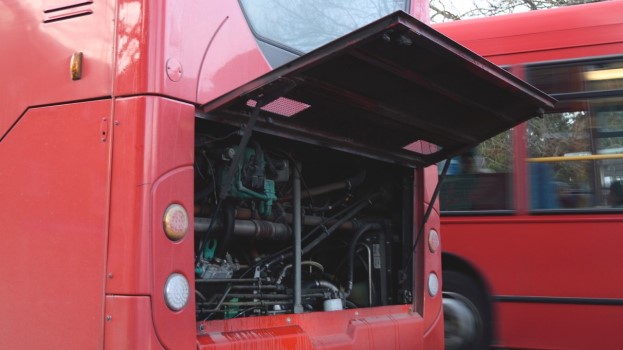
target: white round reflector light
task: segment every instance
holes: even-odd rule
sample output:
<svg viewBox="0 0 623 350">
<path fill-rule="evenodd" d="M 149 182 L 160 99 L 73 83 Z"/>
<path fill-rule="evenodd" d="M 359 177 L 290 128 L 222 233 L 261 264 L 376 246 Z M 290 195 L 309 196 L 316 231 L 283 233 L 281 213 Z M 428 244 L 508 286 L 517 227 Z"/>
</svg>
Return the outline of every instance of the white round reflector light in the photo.
<svg viewBox="0 0 623 350">
<path fill-rule="evenodd" d="M 432 228 L 429 232 L 428 240 L 428 244 L 430 252 L 435 253 L 439 248 L 440 244 L 440 240 L 439 235 L 437 231 L 433 229 Z"/>
<path fill-rule="evenodd" d="M 185 307 L 189 299 L 189 284 L 186 278 L 182 274 L 174 273 L 170 275 L 165 284 L 164 296 L 166 305 L 173 311 L 178 311 Z"/>
<path fill-rule="evenodd" d="M 183 238 L 188 230 L 189 224 L 189 220 L 188 215 L 184 207 L 179 204 L 171 204 L 166 208 L 163 218 L 163 226 L 166 236 L 173 241 L 177 241 Z"/>
<path fill-rule="evenodd" d="M 435 273 L 430 272 L 428 279 L 428 291 L 431 296 L 434 297 L 438 294 L 439 290 L 439 282 L 438 278 Z"/>
</svg>

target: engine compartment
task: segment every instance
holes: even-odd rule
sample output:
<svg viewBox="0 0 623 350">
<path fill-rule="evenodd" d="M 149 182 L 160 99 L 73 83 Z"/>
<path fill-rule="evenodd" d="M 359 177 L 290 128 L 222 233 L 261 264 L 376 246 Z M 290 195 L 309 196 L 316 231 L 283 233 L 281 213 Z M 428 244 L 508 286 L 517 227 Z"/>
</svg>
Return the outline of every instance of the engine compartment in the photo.
<svg viewBox="0 0 623 350">
<path fill-rule="evenodd" d="M 242 129 L 204 120 L 197 120 L 195 146 L 195 240 L 196 308 L 198 321 L 318 311 L 409 303 L 413 301 L 413 281 L 410 260 L 413 226 L 413 169 L 323 147 L 285 139 L 273 135 L 254 133 L 246 147 L 241 148 Z"/>
</svg>

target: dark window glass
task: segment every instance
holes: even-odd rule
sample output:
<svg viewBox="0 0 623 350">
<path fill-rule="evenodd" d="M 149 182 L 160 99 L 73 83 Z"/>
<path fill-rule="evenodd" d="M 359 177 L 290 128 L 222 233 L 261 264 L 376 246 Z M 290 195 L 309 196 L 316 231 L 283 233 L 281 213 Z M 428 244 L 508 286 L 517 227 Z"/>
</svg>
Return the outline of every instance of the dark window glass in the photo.
<svg viewBox="0 0 623 350">
<path fill-rule="evenodd" d="M 547 114 L 543 118 L 529 120 L 527 134 L 531 190 L 531 209 L 607 208 L 623 204 L 623 198 L 617 199 L 613 197 L 617 189 L 610 190 L 614 183 L 623 181 L 623 97 L 592 99 L 573 101 L 565 101 L 559 104 L 555 113 Z"/>
<path fill-rule="evenodd" d="M 302 52 L 308 52 L 373 21 L 397 10 L 407 11 L 409 0 L 353 0 L 347 1 L 337 0 L 241 0 L 241 4 L 254 32 L 263 39 Z"/>
<path fill-rule="evenodd" d="M 511 132 L 507 131 L 482 143 L 472 150 L 452 159 L 446 178 L 442 185 L 440 200 L 441 210 L 446 212 L 457 211 L 488 211 L 511 210 L 513 201 L 511 180 L 512 182 L 512 147 Z M 443 164 L 439 166 L 440 170 Z"/>
<path fill-rule="evenodd" d="M 612 60 L 604 60 L 600 62 L 593 62 L 589 63 L 583 62 L 560 64 L 555 66 L 549 65 L 536 65 L 527 68 L 527 80 L 536 87 L 550 94 L 590 91 L 602 91 L 623 89 L 623 62 Z"/>
</svg>

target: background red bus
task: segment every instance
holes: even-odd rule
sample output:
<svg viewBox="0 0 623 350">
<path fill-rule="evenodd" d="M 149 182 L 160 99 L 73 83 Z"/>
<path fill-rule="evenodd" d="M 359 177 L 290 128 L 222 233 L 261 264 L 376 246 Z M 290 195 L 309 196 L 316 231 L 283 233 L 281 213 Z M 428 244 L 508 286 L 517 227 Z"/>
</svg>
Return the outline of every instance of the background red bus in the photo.
<svg viewBox="0 0 623 350">
<path fill-rule="evenodd" d="M 0 2 L 1 67 L 6 68 L 0 90 L 0 333 L 0 349 L 316 349 L 442 349 L 443 325 L 438 207 L 434 203 L 438 162 L 538 114 L 540 108 L 552 104 L 551 98 L 406 14 L 426 15 L 425 1 L 319 1 L 32 0 Z M 474 128 L 474 119 L 487 126 Z M 454 84 L 458 76 L 466 85 Z"/>
<path fill-rule="evenodd" d="M 623 341 L 620 324 L 623 319 L 623 282 L 620 276 L 623 223 L 621 180 L 623 172 L 623 1 L 607 1 L 600 3 L 435 25 L 438 30 L 558 99 L 557 107 L 540 119 L 534 119 L 492 139 L 453 160 L 441 194 L 443 242 L 444 302 L 446 313 L 446 347 L 451 348 L 482 348 L 486 342 L 508 348 L 589 349 L 620 348 Z"/>
</svg>

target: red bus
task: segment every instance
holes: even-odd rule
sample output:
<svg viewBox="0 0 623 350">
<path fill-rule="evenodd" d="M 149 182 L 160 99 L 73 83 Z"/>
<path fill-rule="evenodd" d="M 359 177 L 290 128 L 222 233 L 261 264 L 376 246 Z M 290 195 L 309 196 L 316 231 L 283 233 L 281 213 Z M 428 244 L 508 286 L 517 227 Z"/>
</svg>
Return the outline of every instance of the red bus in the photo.
<svg viewBox="0 0 623 350">
<path fill-rule="evenodd" d="M 443 325 L 436 166 L 430 166 L 532 117 L 553 103 L 553 99 L 438 33 L 403 11 L 424 14 L 425 1 L 232 1 L 35 0 L 0 2 L 1 65 L 6 70 L 0 89 L 0 258 L 0 349 L 349 349 L 442 349 Z"/>
<path fill-rule="evenodd" d="M 598 3 L 436 25 L 436 29 L 556 98 L 556 108 L 540 119 L 533 119 L 476 147 L 453 160 L 441 194 L 443 243 L 444 309 L 446 313 L 447 348 L 483 348 L 487 342 L 505 348 L 590 349 L 619 349 L 623 341 L 619 326 L 623 316 L 623 283 L 619 277 L 623 224 L 621 181 L 623 177 L 623 15 L 623 1 L 607 1 Z"/>
</svg>

